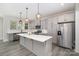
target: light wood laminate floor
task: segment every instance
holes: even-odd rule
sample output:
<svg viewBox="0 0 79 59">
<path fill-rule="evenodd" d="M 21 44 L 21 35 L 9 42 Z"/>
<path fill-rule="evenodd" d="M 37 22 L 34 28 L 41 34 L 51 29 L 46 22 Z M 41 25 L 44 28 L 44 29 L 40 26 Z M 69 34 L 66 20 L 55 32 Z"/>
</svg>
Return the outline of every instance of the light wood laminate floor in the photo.
<svg viewBox="0 0 79 59">
<path fill-rule="evenodd" d="M 5 43 L 1 41 L 0 42 L 0 56 L 37 56 L 34 54 L 33 53 L 22 46 L 20 45 L 18 41 L 12 42 L 5 42 Z M 74 52 L 74 51 L 67 49 L 59 47 L 53 44 L 53 50 L 52 54 L 53 52 L 52 56 L 79 56 L 79 54 Z"/>
</svg>

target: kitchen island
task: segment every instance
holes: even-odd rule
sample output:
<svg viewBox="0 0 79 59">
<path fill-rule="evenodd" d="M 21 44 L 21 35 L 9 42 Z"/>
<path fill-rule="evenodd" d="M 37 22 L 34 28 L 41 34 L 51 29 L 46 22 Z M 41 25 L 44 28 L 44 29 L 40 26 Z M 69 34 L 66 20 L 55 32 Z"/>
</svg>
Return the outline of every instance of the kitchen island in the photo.
<svg viewBox="0 0 79 59">
<path fill-rule="evenodd" d="M 20 44 L 32 52 L 38 56 L 48 56 L 52 55 L 52 36 L 39 35 L 33 34 L 21 33 L 23 34 L 18 34 L 20 37 Z"/>
<path fill-rule="evenodd" d="M 30 32 L 34 32 L 38 30 L 33 29 L 29 30 L 21 30 L 23 31 L 19 30 L 9 30 L 7 33 L 8 38 L 7 36 L 9 42 L 10 41 L 16 40 L 16 37 L 18 40 L 19 36 L 18 38 L 17 34 L 22 33 L 26 33 L 30 31 Z"/>
</svg>

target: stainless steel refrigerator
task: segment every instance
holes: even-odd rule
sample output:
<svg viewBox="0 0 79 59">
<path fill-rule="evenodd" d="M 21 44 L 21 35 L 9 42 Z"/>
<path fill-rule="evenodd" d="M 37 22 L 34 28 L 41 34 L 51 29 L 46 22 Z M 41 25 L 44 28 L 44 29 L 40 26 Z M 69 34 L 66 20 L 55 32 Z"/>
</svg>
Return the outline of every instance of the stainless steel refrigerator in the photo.
<svg viewBox="0 0 79 59">
<path fill-rule="evenodd" d="M 59 46 L 72 49 L 73 48 L 75 48 L 75 23 L 73 22 L 61 22 L 57 24 L 59 25 L 58 35 L 58 44 Z"/>
</svg>

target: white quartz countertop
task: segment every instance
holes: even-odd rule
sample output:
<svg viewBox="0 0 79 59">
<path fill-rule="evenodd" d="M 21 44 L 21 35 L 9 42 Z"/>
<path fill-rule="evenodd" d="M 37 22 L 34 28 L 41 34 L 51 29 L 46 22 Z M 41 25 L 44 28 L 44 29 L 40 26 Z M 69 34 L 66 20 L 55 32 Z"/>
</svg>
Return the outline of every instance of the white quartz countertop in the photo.
<svg viewBox="0 0 79 59">
<path fill-rule="evenodd" d="M 24 34 L 17 34 L 17 35 L 28 38 L 34 40 L 42 42 L 44 42 L 52 38 L 52 36 L 39 35 L 31 34 L 30 35 L 26 33 L 22 33 Z"/>
</svg>

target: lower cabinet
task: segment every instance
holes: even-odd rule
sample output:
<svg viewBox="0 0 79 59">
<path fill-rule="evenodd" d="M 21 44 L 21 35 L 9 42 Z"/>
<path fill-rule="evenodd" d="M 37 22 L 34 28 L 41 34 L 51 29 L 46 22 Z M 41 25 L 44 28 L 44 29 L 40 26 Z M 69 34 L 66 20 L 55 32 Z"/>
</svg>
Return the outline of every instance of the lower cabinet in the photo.
<svg viewBox="0 0 79 59">
<path fill-rule="evenodd" d="M 20 44 L 22 45 L 29 50 L 32 50 L 32 40 L 24 37 L 20 37 Z"/>
<path fill-rule="evenodd" d="M 40 56 L 45 55 L 45 50 L 44 47 L 45 49 L 45 44 L 37 41 L 33 41 L 33 51 L 35 54 Z"/>
<path fill-rule="evenodd" d="M 23 46 L 25 46 L 24 37 L 20 37 L 20 44 Z"/>
<path fill-rule="evenodd" d="M 50 55 L 48 56 L 52 55 L 52 40 L 51 42 L 52 39 L 47 40 L 49 41 L 43 42 L 35 41 L 35 40 L 22 37 L 20 37 L 20 44 L 25 47 L 25 48 L 29 50 L 35 54 L 39 56 L 45 56 Z"/>
<path fill-rule="evenodd" d="M 24 40 L 25 44 L 25 46 L 27 49 L 32 51 L 32 39 L 25 38 L 25 42 Z"/>
</svg>

